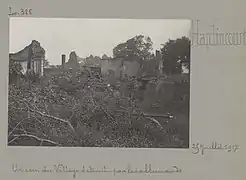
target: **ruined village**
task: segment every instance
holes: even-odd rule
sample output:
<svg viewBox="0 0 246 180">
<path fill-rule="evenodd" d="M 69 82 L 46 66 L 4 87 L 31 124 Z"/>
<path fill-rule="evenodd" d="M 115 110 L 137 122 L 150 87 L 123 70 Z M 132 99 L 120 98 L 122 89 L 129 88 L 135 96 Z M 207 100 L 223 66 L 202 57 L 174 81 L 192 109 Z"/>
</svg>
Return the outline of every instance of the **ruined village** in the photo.
<svg viewBox="0 0 246 180">
<path fill-rule="evenodd" d="M 9 54 L 8 121 L 8 146 L 28 146 L 107 147 L 150 148 L 189 148 L 189 125 L 190 61 L 190 40 L 186 37 L 170 40 L 163 45 L 160 50 L 150 51 L 151 39 L 142 35 L 138 35 L 117 46 L 113 49 L 114 57 L 110 57 L 105 54 L 101 57 L 96 56 L 80 57 L 75 51 L 71 51 L 69 55 L 60 54 L 60 64 L 51 66 L 46 58 L 46 48 L 42 46 L 42 42 L 34 40 L 19 52 Z"/>
</svg>

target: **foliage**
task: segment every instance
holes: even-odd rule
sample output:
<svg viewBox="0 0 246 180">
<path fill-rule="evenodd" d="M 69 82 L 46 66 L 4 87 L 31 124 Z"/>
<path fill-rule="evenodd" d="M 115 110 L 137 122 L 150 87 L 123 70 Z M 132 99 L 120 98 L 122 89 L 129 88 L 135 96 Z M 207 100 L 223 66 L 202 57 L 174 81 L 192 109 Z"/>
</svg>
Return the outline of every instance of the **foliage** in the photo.
<svg viewBox="0 0 246 180">
<path fill-rule="evenodd" d="M 9 75 L 17 74 L 21 72 L 22 68 L 21 64 L 17 63 L 16 61 L 10 60 L 9 63 Z"/>
<path fill-rule="evenodd" d="M 43 67 L 49 67 L 50 63 L 46 58 L 43 62 Z"/>
<path fill-rule="evenodd" d="M 21 64 L 16 62 L 12 60 L 10 60 L 9 63 L 9 83 L 11 83 L 15 81 L 16 81 L 17 76 L 18 74 L 22 76 L 23 76 L 22 72 L 20 71 L 22 71 L 22 67 Z"/>
<path fill-rule="evenodd" d="M 164 44 L 162 50 L 161 48 L 163 60 L 163 70 L 168 74 L 180 74 L 182 71 L 182 65 L 189 69 L 190 67 L 190 42 L 189 38 L 185 37 L 184 37 L 174 40 L 170 40 Z"/>
<path fill-rule="evenodd" d="M 104 80 L 99 78 L 91 78 L 83 82 L 83 86 L 76 86 L 74 91 L 69 93 L 63 89 L 56 83 L 44 88 L 41 87 L 36 84 L 30 84 L 23 79 L 21 88 L 17 89 L 14 84 L 9 86 L 9 96 L 8 117 L 9 125 L 8 129 L 9 133 L 8 138 L 8 145 L 25 145 L 48 146 L 95 146 L 99 147 L 103 146 L 112 147 L 182 147 L 187 145 L 185 141 L 178 131 L 179 128 L 176 123 L 171 121 L 167 124 L 166 121 L 159 122 L 143 113 L 138 107 L 134 99 L 126 97 L 119 97 L 114 89 L 108 86 Z"/>
<path fill-rule="evenodd" d="M 150 59 L 152 47 L 153 43 L 150 37 L 146 37 L 142 35 L 138 35 L 130 39 L 125 42 L 118 45 L 113 49 L 113 53 L 114 57 L 128 58 L 132 57 L 136 57 L 136 56 L 142 59 L 146 59 L 146 60 Z"/>
</svg>

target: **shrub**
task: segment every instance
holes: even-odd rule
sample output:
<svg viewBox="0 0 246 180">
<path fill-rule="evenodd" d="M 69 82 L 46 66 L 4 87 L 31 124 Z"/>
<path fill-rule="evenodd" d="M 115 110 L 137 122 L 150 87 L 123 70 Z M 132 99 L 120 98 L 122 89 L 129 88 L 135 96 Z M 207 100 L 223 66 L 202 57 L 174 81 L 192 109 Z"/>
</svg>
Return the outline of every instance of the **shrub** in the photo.
<svg viewBox="0 0 246 180">
<path fill-rule="evenodd" d="M 22 86 L 18 89 L 13 85 L 9 85 L 8 125 L 8 145 L 61 146 L 70 146 L 91 147 L 95 146 L 100 147 L 104 146 L 111 147 L 180 147 L 185 146 L 184 141 L 177 131 L 175 131 L 175 121 L 170 121 L 167 126 L 166 121 L 160 122 L 148 117 L 137 108 L 136 101 L 128 97 L 122 97 L 120 98 L 115 96 L 111 87 L 108 87 L 106 82 L 101 79 L 92 79 L 91 77 L 90 81 L 85 82 L 80 86 L 75 84 L 72 92 L 69 92 L 57 84 L 53 82 L 53 86 L 49 86 L 42 88 L 38 84 L 22 81 Z M 95 90 L 97 86 L 101 86 L 101 93 Z"/>
</svg>

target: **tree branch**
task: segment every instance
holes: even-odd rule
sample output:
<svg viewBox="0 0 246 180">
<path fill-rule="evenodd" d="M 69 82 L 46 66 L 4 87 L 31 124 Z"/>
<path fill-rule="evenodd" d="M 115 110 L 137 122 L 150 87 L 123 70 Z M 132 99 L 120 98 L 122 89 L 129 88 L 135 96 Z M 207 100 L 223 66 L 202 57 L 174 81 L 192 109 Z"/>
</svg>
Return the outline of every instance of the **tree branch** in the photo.
<svg viewBox="0 0 246 180">
<path fill-rule="evenodd" d="M 13 133 L 22 122 L 30 118 L 25 118 L 23 119 L 17 123 L 17 124 L 13 129 L 8 135 L 9 136 Z"/>
<path fill-rule="evenodd" d="M 13 142 L 15 140 L 20 137 L 28 137 L 33 138 L 39 141 L 43 142 L 47 142 L 55 145 L 60 146 L 60 144 L 56 142 L 46 139 L 43 139 L 33 135 L 27 134 L 16 134 L 12 136 L 16 137 L 7 143 L 9 143 Z"/>
<path fill-rule="evenodd" d="M 50 118 L 64 123 L 68 124 L 69 126 L 76 138 L 78 138 L 77 135 L 77 134 L 71 123 L 67 120 L 65 120 L 61 118 L 46 114 L 41 112 L 37 110 L 35 110 L 29 107 L 29 105 L 25 102 L 23 100 L 24 105 L 25 104 L 29 111 L 36 113 L 44 117 Z"/>
<path fill-rule="evenodd" d="M 162 114 L 147 113 L 141 113 L 143 116 L 148 117 L 159 117 L 172 119 L 174 117 L 172 115 Z M 121 110 L 116 110 L 116 112 L 123 113 L 128 113 L 128 112 Z M 140 114 L 136 113 L 131 114 L 134 116 L 138 116 Z"/>
</svg>

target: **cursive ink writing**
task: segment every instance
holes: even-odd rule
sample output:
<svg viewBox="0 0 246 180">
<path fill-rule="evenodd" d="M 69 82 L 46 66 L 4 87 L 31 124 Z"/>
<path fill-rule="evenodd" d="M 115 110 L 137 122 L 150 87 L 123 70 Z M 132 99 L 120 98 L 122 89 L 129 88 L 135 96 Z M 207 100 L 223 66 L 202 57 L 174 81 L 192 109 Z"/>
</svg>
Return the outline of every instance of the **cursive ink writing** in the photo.
<svg viewBox="0 0 246 180">
<path fill-rule="evenodd" d="M 195 154 L 199 154 L 204 155 L 204 151 L 207 150 L 220 150 L 228 152 L 235 152 L 239 149 L 239 145 L 235 145 L 227 144 L 223 145 L 220 143 L 215 142 L 217 141 L 211 141 L 213 142 L 209 145 L 207 145 L 207 146 L 200 143 L 192 144 L 192 149 L 193 149 L 192 153 Z"/>
<path fill-rule="evenodd" d="M 9 16 L 28 16 L 32 15 L 32 9 L 30 8 L 23 8 L 16 10 L 14 10 L 10 5 L 8 13 Z"/>
<path fill-rule="evenodd" d="M 143 168 L 135 168 L 130 165 L 129 165 L 125 168 L 121 169 L 113 168 L 109 168 L 106 166 L 101 167 L 101 168 L 89 166 L 88 167 L 84 166 L 84 165 L 79 168 L 73 168 L 63 164 L 57 164 L 50 168 L 46 166 L 42 168 L 24 168 L 19 165 L 13 163 L 12 167 L 12 171 L 16 173 L 71 173 L 73 177 L 73 179 L 75 179 L 79 173 L 112 173 L 115 177 L 115 175 L 123 173 L 128 174 L 154 174 L 175 173 L 180 173 L 184 171 L 176 166 L 172 166 L 171 168 L 166 168 L 160 169 L 162 168 L 156 168 L 158 169 L 153 168 L 151 164 L 145 164 Z"/>
<path fill-rule="evenodd" d="M 23 172 L 30 173 L 35 173 L 40 172 L 40 170 L 36 168 L 22 168 L 18 167 L 18 165 L 17 164 L 13 164 L 12 167 L 13 172 L 17 172 L 18 173 L 22 172 L 23 174 Z"/>
</svg>

